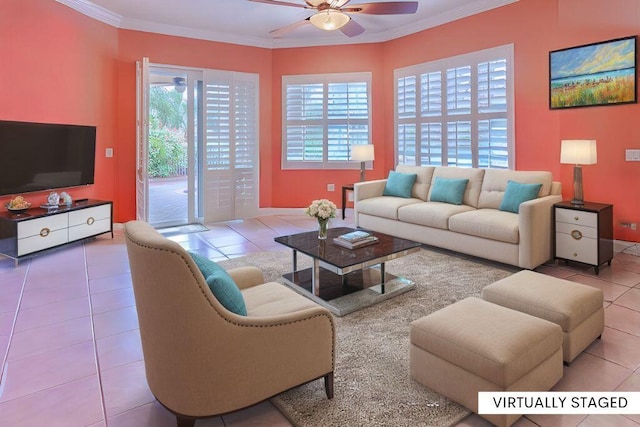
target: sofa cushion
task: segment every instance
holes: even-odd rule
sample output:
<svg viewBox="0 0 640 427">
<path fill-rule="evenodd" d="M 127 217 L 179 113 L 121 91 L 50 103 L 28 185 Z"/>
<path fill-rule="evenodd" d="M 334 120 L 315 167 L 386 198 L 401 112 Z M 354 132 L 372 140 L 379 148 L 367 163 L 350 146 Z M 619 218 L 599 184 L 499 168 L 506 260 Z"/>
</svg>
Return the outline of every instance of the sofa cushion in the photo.
<svg viewBox="0 0 640 427">
<path fill-rule="evenodd" d="M 247 316 L 247 311 L 244 299 L 240 290 L 226 270 L 218 264 L 194 252 L 189 252 L 189 254 L 196 264 L 203 275 L 211 291 L 219 302 L 228 310 L 236 314 Z"/>
<path fill-rule="evenodd" d="M 478 199 L 482 185 L 485 169 L 457 167 L 436 167 L 433 174 L 433 180 L 437 177 L 448 178 L 454 178 L 469 179 L 469 183 L 466 187 L 463 199 L 463 204 L 476 208 L 478 205 Z M 433 182 L 429 193 L 433 192 Z M 428 200 L 432 200 L 430 194 Z"/>
<path fill-rule="evenodd" d="M 449 219 L 454 215 L 475 210 L 474 208 L 466 205 L 456 205 L 447 203 L 435 202 L 426 202 L 422 203 L 418 203 L 401 207 L 398 211 L 398 217 L 399 221 L 447 230 L 449 227 Z"/>
<path fill-rule="evenodd" d="M 430 201 L 441 202 L 458 205 L 462 204 L 465 191 L 469 180 L 460 178 L 450 178 L 436 177 L 432 186 Z"/>
<path fill-rule="evenodd" d="M 455 232 L 508 243 L 519 244 L 519 219 L 517 214 L 493 209 L 479 209 L 454 215 L 449 220 L 449 229 Z"/>
<path fill-rule="evenodd" d="M 392 196 L 406 198 L 411 198 L 412 191 L 416 178 L 416 174 L 408 174 L 392 171 L 391 170 L 387 179 L 383 193 L 384 196 Z"/>
<path fill-rule="evenodd" d="M 401 173 L 416 174 L 416 181 L 413 186 L 412 193 L 412 198 L 418 198 L 424 201 L 428 200 L 429 189 L 432 181 L 432 178 L 435 167 L 431 166 L 424 166 L 402 165 L 401 164 L 396 167 L 396 171 Z"/>
<path fill-rule="evenodd" d="M 424 203 L 421 199 L 411 198 L 408 199 L 404 198 L 389 196 L 381 196 L 379 197 L 374 197 L 362 200 L 357 203 L 357 209 L 359 214 L 366 214 L 374 216 L 396 220 L 398 219 L 398 211 L 401 207 L 418 203 Z"/>
<path fill-rule="evenodd" d="M 269 316 L 286 314 L 310 308 L 317 307 L 317 304 L 305 297 L 278 283 L 270 282 L 242 290 L 242 294 L 246 302 L 247 310 L 249 316 Z"/>
<path fill-rule="evenodd" d="M 520 183 L 509 179 L 499 210 L 511 212 L 515 213 L 519 213 L 520 204 L 533 199 L 537 198 L 539 191 L 543 184 L 532 184 Z"/>
<path fill-rule="evenodd" d="M 552 182 L 552 176 L 551 172 L 541 171 L 515 171 L 492 169 L 486 169 L 479 198 L 478 208 L 488 208 L 499 209 L 509 180 L 516 181 L 520 183 L 533 184 L 543 184 L 537 197 L 544 197 L 551 194 Z"/>
</svg>

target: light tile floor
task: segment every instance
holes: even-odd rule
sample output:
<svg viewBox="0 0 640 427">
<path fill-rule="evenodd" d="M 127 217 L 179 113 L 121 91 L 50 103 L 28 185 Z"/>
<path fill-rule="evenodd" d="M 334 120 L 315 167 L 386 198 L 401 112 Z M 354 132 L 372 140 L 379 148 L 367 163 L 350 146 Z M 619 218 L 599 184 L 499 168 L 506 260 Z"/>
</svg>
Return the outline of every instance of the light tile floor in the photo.
<svg viewBox="0 0 640 427">
<path fill-rule="evenodd" d="M 176 419 L 155 401 L 146 384 L 142 354 L 128 264 L 122 231 L 117 229 L 114 240 L 106 235 L 82 244 L 76 244 L 23 261 L 16 269 L 12 260 L 0 257 L 0 356 L 3 360 L 0 387 L 0 426 L 23 427 L 81 427 L 174 427 Z M 556 385 L 555 390 L 640 391 L 640 257 L 620 252 L 614 259 L 611 267 L 602 268 L 599 276 L 585 267 L 548 264 L 537 271 L 604 289 L 606 302 L 606 328 L 602 339 L 595 342 L 564 371 L 564 378 Z M 222 260 L 260 251 L 288 251 L 273 241 L 274 236 L 316 229 L 315 221 L 302 215 L 280 215 L 211 225 L 208 232 L 171 237 L 185 247 L 215 260 Z M 196 426 L 291 426 L 285 417 L 268 401 L 245 410 L 217 418 L 197 421 Z M 520 419 L 516 426 L 640 426 L 640 415 L 575 416 L 532 416 Z M 481 417 L 471 415 L 458 426 L 489 426 Z M 331 221 L 334 226 L 352 225 L 348 219 Z"/>
</svg>

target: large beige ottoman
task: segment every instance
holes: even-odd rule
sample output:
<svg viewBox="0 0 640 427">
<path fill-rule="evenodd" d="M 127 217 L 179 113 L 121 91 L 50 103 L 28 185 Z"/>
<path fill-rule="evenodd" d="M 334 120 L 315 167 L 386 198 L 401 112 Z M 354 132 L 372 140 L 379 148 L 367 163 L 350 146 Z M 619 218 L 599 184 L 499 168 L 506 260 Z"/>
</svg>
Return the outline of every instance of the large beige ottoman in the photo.
<svg viewBox="0 0 640 427">
<path fill-rule="evenodd" d="M 410 376 L 427 387 L 477 412 L 479 391 L 549 391 L 563 375 L 562 354 L 562 334 L 559 325 L 475 298 L 468 298 L 410 323 Z M 522 415 L 494 415 L 486 414 L 481 416 L 501 427 L 509 426 Z"/>
<path fill-rule="evenodd" d="M 526 270 L 524 270 L 498 281 L 484 288 L 481 294 L 484 300 L 553 322 L 561 326 L 563 333 L 563 360 L 567 364 L 574 360 L 586 347 L 602 334 L 604 327 L 603 293 L 600 289 Z"/>
</svg>

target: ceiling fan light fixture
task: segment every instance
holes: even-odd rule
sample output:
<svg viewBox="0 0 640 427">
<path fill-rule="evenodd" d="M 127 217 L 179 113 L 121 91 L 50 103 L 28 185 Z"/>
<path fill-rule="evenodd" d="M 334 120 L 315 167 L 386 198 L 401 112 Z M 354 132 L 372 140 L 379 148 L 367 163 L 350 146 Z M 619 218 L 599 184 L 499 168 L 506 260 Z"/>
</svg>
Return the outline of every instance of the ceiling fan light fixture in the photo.
<svg viewBox="0 0 640 427">
<path fill-rule="evenodd" d="M 313 15 L 309 18 L 311 23 L 318 28 L 326 31 L 330 31 L 337 30 L 341 28 L 347 24 L 351 19 L 348 15 L 338 10 L 332 9 L 328 9 L 319 12 Z"/>
<path fill-rule="evenodd" d="M 175 91 L 179 93 L 184 93 L 186 90 L 187 85 L 185 79 L 181 77 L 174 77 L 173 79 Z"/>
</svg>

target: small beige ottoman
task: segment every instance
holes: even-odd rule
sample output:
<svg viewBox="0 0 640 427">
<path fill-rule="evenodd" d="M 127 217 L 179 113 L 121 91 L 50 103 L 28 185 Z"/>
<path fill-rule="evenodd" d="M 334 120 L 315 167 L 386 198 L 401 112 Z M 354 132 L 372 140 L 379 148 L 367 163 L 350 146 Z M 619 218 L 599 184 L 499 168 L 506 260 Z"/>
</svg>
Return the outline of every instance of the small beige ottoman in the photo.
<svg viewBox="0 0 640 427">
<path fill-rule="evenodd" d="M 604 329 L 603 293 L 600 289 L 526 270 L 524 270 L 498 281 L 484 288 L 481 294 L 484 300 L 544 319 L 560 325 L 563 331 L 563 360 L 567 365 L 597 338 L 601 336 Z"/>
<path fill-rule="evenodd" d="M 410 374 L 412 378 L 429 388 L 477 412 L 479 391 L 549 391 L 561 378 L 563 373 L 562 356 L 562 329 L 556 324 L 475 298 L 468 298 L 410 323 Z M 509 426 L 521 416 L 516 414 L 504 415 L 480 415 L 500 427 Z"/>
</svg>

